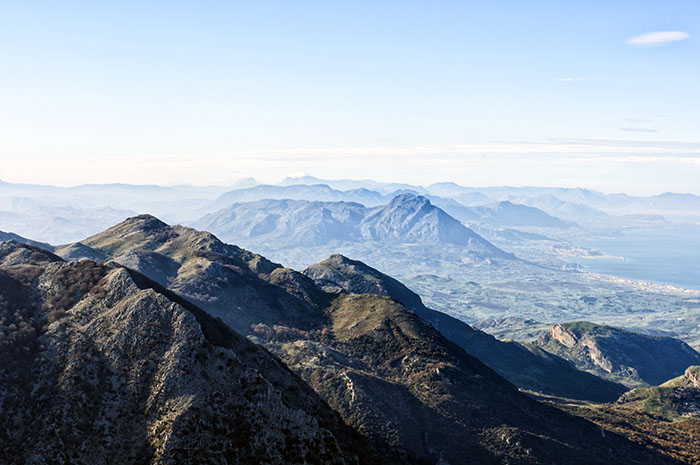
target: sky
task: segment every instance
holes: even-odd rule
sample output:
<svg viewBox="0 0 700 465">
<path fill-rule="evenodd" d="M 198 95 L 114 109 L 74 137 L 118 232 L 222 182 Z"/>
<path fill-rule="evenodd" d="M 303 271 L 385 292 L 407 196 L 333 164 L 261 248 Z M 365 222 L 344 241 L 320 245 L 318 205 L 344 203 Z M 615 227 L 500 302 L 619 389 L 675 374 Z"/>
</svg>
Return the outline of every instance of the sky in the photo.
<svg viewBox="0 0 700 465">
<path fill-rule="evenodd" d="M 473 186 L 503 185 L 582 186 L 609 192 L 652 194 L 669 191 L 700 193 L 700 1 L 414 1 L 160 2 L 53 2 L 27 0 L 0 2 L 0 180 L 63 185 L 104 182 L 222 184 L 249 175 L 265 183 L 304 173 L 326 178 L 363 178 L 419 184 L 447 181 Z"/>
</svg>

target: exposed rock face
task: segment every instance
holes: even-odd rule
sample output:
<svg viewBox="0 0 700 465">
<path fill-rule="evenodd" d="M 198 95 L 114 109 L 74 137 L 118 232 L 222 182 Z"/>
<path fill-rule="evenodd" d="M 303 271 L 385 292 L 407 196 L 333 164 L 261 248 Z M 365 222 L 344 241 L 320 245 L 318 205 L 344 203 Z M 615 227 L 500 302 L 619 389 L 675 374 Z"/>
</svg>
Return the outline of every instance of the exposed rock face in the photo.
<svg viewBox="0 0 700 465">
<path fill-rule="evenodd" d="M 12 464 L 77 463 L 142 464 L 257 463 L 376 463 L 370 447 L 319 399 L 317 395 L 276 359 L 190 303 L 139 274 L 115 264 L 97 264 L 88 260 L 69 264 L 46 252 L 7 242 L 0 244 L 0 423 L 0 463 Z"/>
<path fill-rule="evenodd" d="M 575 346 L 578 341 L 578 339 L 576 335 L 565 327 L 560 324 L 556 324 L 551 327 L 550 331 L 552 339 L 559 343 L 568 348 Z"/>
<path fill-rule="evenodd" d="M 398 281 L 361 262 L 337 254 L 302 271 L 326 290 L 335 293 L 361 293 L 388 296 L 400 302 L 433 326 L 448 339 L 479 359 L 498 373 L 521 388 L 556 396 L 596 401 L 613 401 L 626 390 L 624 386 L 604 380 L 576 369 L 567 361 L 529 344 L 522 344 L 512 341 L 499 341 L 492 336 L 446 314 L 427 308 L 422 302 L 420 297 Z"/>
<path fill-rule="evenodd" d="M 206 216 L 194 223 L 196 227 L 214 232 L 225 240 L 236 242 L 284 244 L 298 246 L 314 246 L 327 244 L 336 241 L 350 242 L 365 241 L 408 243 L 452 244 L 462 247 L 475 254 L 489 258 L 512 259 L 512 255 L 501 250 L 431 203 L 426 197 L 409 194 L 396 195 L 388 204 L 368 209 L 361 204 L 348 202 L 328 202 L 293 200 L 264 200 L 256 202 L 232 205 L 224 209 Z"/>
<path fill-rule="evenodd" d="M 573 322 L 554 325 L 538 339 L 537 345 L 541 348 L 573 362 L 578 368 L 633 387 L 655 385 L 683 373 L 688 366 L 700 364 L 700 354 L 682 341 L 670 337 L 650 336 L 612 327 L 584 322 Z"/>
<path fill-rule="evenodd" d="M 202 305 L 204 309 L 241 328 L 252 338 L 281 358 L 378 449 L 396 463 L 573 463 L 616 463 L 619 452 L 630 458 L 630 463 L 654 463 L 659 459 L 610 433 L 602 441 L 599 428 L 533 400 L 444 337 L 429 324 L 395 300 L 377 295 L 334 295 L 323 291 L 307 276 L 272 263 L 255 254 L 221 243 L 210 234 L 180 227 L 143 228 L 153 220 L 138 216 L 82 243 L 118 257 L 159 254 L 176 263 L 176 269 L 165 274 L 167 286 Z M 132 263 L 155 263 L 162 258 Z"/>
</svg>

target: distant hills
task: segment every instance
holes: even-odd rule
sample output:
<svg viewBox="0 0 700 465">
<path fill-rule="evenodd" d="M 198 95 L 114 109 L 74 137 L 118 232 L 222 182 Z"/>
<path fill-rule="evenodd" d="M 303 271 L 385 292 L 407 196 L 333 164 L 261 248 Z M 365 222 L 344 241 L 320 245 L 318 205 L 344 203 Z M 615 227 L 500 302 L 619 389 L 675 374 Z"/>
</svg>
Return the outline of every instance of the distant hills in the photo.
<svg viewBox="0 0 700 465">
<path fill-rule="evenodd" d="M 225 186 L 91 184 L 69 187 L 9 183 L 0 181 L 0 229 L 54 244 L 66 243 L 95 233 L 138 212 L 153 214 L 170 222 L 191 223 L 206 214 L 213 213 L 237 203 L 255 202 L 261 200 L 300 200 L 326 202 L 354 202 L 369 207 L 385 205 L 394 197 L 405 193 L 423 196 L 461 222 L 487 224 L 494 227 L 532 227 L 563 228 L 578 224 L 606 225 L 621 215 L 635 215 L 637 223 L 643 216 L 660 222 L 665 217 L 700 222 L 700 196 L 668 193 L 649 197 L 637 197 L 624 194 L 608 194 L 581 188 L 509 187 L 470 187 L 449 183 L 438 183 L 426 187 L 399 183 L 386 183 L 370 180 L 325 180 L 307 176 L 299 178 L 288 178 L 278 185 L 262 185 L 251 179 L 242 179 Z"/>
<path fill-rule="evenodd" d="M 669 379 L 681 375 L 690 365 L 700 365 L 700 354 L 684 342 L 675 338 L 640 334 L 618 328 L 581 321 L 554 325 L 538 339 L 537 345 L 543 349 L 573 362 L 579 369 L 588 371 L 602 377 L 619 382 L 631 387 L 657 385 Z"/>
<path fill-rule="evenodd" d="M 337 189 L 360 188 L 364 187 L 387 194 L 400 190 L 409 190 L 423 195 L 438 196 L 455 200 L 467 206 L 479 206 L 494 202 L 507 201 L 539 208 L 556 217 L 576 222 L 603 218 L 607 215 L 647 214 L 668 215 L 675 218 L 690 216 L 696 220 L 700 219 L 700 196 L 692 194 L 666 193 L 647 197 L 633 196 L 625 194 L 608 194 L 585 188 L 535 187 L 519 187 L 505 186 L 477 187 L 463 186 L 450 182 L 435 183 L 426 187 L 402 184 L 382 183 L 369 180 L 359 181 L 322 179 L 307 176 L 300 178 L 289 178 L 284 181 L 284 185 L 309 184 L 324 184 Z"/>
<path fill-rule="evenodd" d="M 235 204 L 216 213 L 208 215 L 194 223 L 195 227 L 213 232 L 227 241 L 236 242 L 253 240 L 268 243 L 311 246 L 327 244 L 332 241 L 362 241 L 451 244 L 463 247 L 474 253 L 488 257 L 511 259 L 511 255 L 499 249 L 431 203 L 427 198 L 410 194 L 395 196 L 387 205 L 369 208 L 356 203 L 340 202 L 320 202 L 277 200 L 267 200 L 250 203 Z"/>
<path fill-rule="evenodd" d="M 537 208 L 524 205 L 518 205 L 508 201 L 503 201 L 474 208 L 479 215 L 479 221 L 498 226 L 510 227 L 527 226 L 533 227 L 564 228 L 573 226 L 573 223 L 567 222 L 552 216 Z"/>
</svg>

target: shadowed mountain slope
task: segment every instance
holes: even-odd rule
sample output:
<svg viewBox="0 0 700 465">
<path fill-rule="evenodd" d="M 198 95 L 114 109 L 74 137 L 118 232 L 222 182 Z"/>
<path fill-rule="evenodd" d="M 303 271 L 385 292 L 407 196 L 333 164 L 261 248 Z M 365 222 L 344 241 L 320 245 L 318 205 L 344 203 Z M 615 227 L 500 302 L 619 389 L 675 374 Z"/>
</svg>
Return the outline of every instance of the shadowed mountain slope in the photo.
<svg viewBox="0 0 700 465">
<path fill-rule="evenodd" d="M 581 321 L 554 325 L 538 339 L 537 345 L 543 349 L 573 362 L 578 368 L 632 387 L 655 385 L 669 379 L 683 374 L 687 367 L 700 364 L 700 354 L 683 341 L 672 337 L 652 336 L 633 332 L 618 328 Z"/>
<path fill-rule="evenodd" d="M 569 362 L 532 345 L 509 341 L 501 341 L 449 315 L 427 308 L 422 302 L 420 297 L 397 280 L 374 269 L 361 262 L 349 259 L 340 255 L 333 255 L 320 263 L 309 267 L 302 272 L 311 278 L 326 291 L 336 293 L 343 292 L 373 294 L 388 296 L 402 303 L 432 325 L 447 338 L 521 388 L 550 395 L 596 401 L 613 401 L 626 390 L 624 386 L 601 379 L 588 373 L 577 370 Z"/>
<path fill-rule="evenodd" d="M 87 260 L 70 264 L 40 249 L 11 242 L 0 243 L 0 424 L 0 462 L 8 464 L 47 463 L 107 463 L 122 464 L 277 463 L 379 463 L 365 440 L 349 427 L 304 383 L 276 359 L 200 309 L 142 275 L 114 263 L 100 264 Z"/>
</svg>

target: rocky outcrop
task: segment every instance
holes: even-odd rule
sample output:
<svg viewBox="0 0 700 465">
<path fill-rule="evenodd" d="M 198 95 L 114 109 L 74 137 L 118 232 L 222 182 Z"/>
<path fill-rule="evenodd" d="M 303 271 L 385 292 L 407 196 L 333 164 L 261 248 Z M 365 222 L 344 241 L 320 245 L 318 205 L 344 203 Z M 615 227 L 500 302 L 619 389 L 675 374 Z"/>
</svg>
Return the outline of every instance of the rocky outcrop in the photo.
<svg viewBox="0 0 700 465">
<path fill-rule="evenodd" d="M 700 354 L 681 340 L 669 337 L 653 336 L 637 333 L 617 328 L 585 322 L 573 322 L 554 325 L 538 339 L 537 346 L 551 353 L 571 361 L 580 369 L 632 387 L 655 385 L 668 379 L 682 374 L 688 366 L 700 364 Z"/>
</svg>

